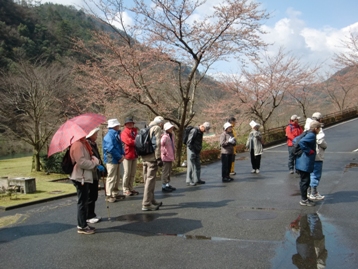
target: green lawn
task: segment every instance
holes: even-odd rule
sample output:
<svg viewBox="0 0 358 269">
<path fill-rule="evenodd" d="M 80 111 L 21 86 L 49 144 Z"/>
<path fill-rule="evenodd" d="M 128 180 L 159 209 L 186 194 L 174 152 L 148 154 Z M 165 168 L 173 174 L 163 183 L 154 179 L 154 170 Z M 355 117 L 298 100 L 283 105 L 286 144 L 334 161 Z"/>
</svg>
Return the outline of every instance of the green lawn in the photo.
<svg viewBox="0 0 358 269">
<path fill-rule="evenodd" d="M 4 208 L 21 204 L 32 202 L 39 200 L 51 198 L 64 195 L 65 194 L 75 194 L 75 187 L 71 184 L 67 183 L 63 183 L 53 182 L 52 181 L 61 179 L 66 178 L 66 175 L 60 174 L 53 174 L 47 175 L 43 172 L 31 172 L 32 157 L 24 157 L 20 158 L 16 158 L 10 159 L 0 160 L 0 178 L 25 177 L 36 178 L 36 193 L 26 194 L 19 193 L 12 195 L 12 199 L 10 199 L 10 196 L 4 192 L 0 193 L 0 207 Z"/>
</svg>

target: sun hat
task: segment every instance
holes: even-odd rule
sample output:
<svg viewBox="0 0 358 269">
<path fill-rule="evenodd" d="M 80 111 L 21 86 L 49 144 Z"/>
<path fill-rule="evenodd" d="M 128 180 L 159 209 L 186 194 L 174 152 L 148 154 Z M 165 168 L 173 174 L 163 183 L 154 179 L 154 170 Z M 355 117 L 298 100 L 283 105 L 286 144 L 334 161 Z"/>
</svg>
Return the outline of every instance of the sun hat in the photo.
<svg viewBox="0 0 358 269">
<path fill-rule="evenodd" d="M 118 126 L 120 126 L 120 122 L 116 119 L 110 119 L 108 120 L 108 124 L 107 128 L 112 128 Z"/>
<path fill-rule="evenodd" d="M 248 124 L 253 128 L 256 126 L 260 126 L 260 124 L 256 122 L 253 120 Z"/>
<path fill-rule="evenodd" d="M 163 122 L 164 120 L 165 119 L 161 116 L 156 116 L 153 121 L 157 124 L 159 124 Z"/>
<path fill-rule="evenodd" d="M 165 126 L 163 127 L 165 131 L 166 131 L 172 128 L 173 127 L 175 126 L 173 125 L 169 122 L 167 122 L 163 125 Z"/>
<path fill-rule="evenodd" d="M 131 123 L 135 123 L 132 117 L 127 117 L 125 120 L 124 124 Z"/>
<path fill-rule="evenodd" d="M 209 131 L 211 127 L 209 122 L 204 122 L 203 125 L 205 127 L 205 131 Z"/>
<path fill-rule="evenodd" d="M 292 120 L 300 119 L 301 118 L 296 115 L 292 115 L 291 117 L 291 121 Z"/>
<path fill-rule="evenodd" d="M 88 135 L 87 134 L 86 138 L 90 138 L 92 136 L 100 130 L 101 129 L 97 127 L 97 128 L 94 129 L 90 131 Z"/>
<path fill-rule="evenodd" d="M 310 123 L 310 129 L 313 128 L 321 128 L 321 123 L 315 120 L 312 120 Z"/>
<path fill-rule="evenodd" d="M 232 127 L 231 123 L 227 122 L 226 122 L 223 127 L 225 131 L 230 127 Z"/>
<path fill-rule="evenodd" d="M 319 112 L 315 112 L 314 114 L 313 112 L 312 118 L 314 118 L 318 120 L 322 118 L 322 114 Z"/>
</svg>

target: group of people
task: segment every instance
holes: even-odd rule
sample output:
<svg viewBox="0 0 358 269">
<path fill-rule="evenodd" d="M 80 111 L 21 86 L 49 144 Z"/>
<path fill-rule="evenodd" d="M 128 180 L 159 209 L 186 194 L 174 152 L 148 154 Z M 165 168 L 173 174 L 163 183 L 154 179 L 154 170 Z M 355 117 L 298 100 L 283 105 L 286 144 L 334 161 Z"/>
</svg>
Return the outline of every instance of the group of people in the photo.
<svg viewBox="0 0 358 269">
<path fill-rule="evenodd" d="M 96 143 L 99 128 L 95 128 L 85 137 L 73 143 L 70 150 L 71 159 L 75 165 L 70 178 L 76 187 L 78 198 L 77 208 L 78 234 L 95 234 L 95 228 L 88 225 L 100 221 L 101 217 L 95 215 L 95 203 L 98 197 L 99 179 L 106 177 L 105 185 L 106 202 L 112 203 L 129 196 L 137 195 L 140 193 L 134 189 L 134 183 L 138 157 L 135 147 L 135 140 L 137 133 L 134 120 L 130 117 L 125 119 L 124 130 L 120 131 L 120 122 L 116 119 L 110 119 L 107 126 L 108 130 L 102 141 L 103 155 L 103 162 Z M 322 173 L 323 152 L 327 148 L 321 122 L 322 118 L 321 113 L 317 112 L 306 120 L 305 130 L 298 124 L 299 116 L 293 115 L 286 130 L 289 158 L 288 165 L 289 173 L 294 174 L 294 167 L 300 176 L 301 205 L 314 206 L 313 200 L 321 200 L 325 197 L 320 195 L 317 189 Z M 170 183 L 172 164 L 175 159 L 175 142 L 174 125 L 165 121 L 162 116 L 156 116 L 148 126 L 151 141 L 155 141 L 154 152 L 147 155 L 142 156 L 143 168 L 144 190 L 142 204 L 142 211 L 158 210 L 163 203 L 156 200 L 154 194 L 156 178 L 159 167 L 162 167 L 162 192 L 171 192 L 176 190 Z M 188 187 L 206 183 L 201 178 L 201 167 L 200 156 L 204 133 L 209 131 L 211 127 L 208 121 L 200 125 L 192 128 L 189 133 L 187 143 L 187 174 L 186 181 Z M 220 138 L 222 173 L 222 182 L 231 182 L 235 173 L 236 137 L 234 127 L 237 120 L 232 116 L 224 125 Z M 261 156 L 263 152 L 263 145 L 262 136 L 259 130 L 260 124 L 252 120 L 249 124 L 252 129 L 247 139 L 246 147 L 250 153 L 252 173 L 260 173 Z M 298 143 L 303 152 L 300 156 L 295 156 L 293 151 L 295 140 L 300 136 Z M 123 164 L 122 195 L 119 189 L 121 164 Z"/>
<path fill-rule="evenodd" d="M 102 217 L 95 215 L 95 203 L 98 197 L 98 189 L 100 178 L 106 178 L 104 186 L 106 197 L 106 202 L 113 203 L 128 196 L 138 195 L 140 193 L 134 189 L 134 185 L 138 156 L 135 147 L 135 139 L 137 135 L 137 129 L 132 118 L 125 118 L 124 129 L 120 131 L 120 122 L 116 119 L 108 119 L 108 131 L 102 140 L 103 162 L 96 143 L 99 127 L 92 130 L 88 135 L 73 143 L 70 149 L 71 160 L 75 165 L 70 177 L 76 187 L 78 197 L 77 210 L 78 234 L 95 234 L 95 228 L 88 225 L 100 221 Z M 162 192 L 174 192 L 176 188 L 170 185 L 170 177 L 172 169 L 172 164 L 175 159 L 175 142 L 174 125 L 165 121 L 162 116 L 157 116 L 148 126 L 151 141 L 155 141 L 154 152 L 147 155 L 142 156 L 144 187 L 142 206 L 143 211 L 157 210 L 164 204 L 156 200 L 154 194 L 157 172 L 162 166 Z M 203 133 L 210 130 L 210 124 L 207 122 L 192 129 L 189 135 L 187 146 L 188 164 L 188 185 L 192 186 L 205 183 L 200 177 L 200 152 L 202 148 Z M 123 164 L 122 195 L 119 189 L 121 164 Z"/>
<path fill-rule="evenodd" d="M 316 201 L 324 199 L 325 197 L 319 193 L 317 189 L 321 179 L 324 156 L 324 153 L 327 147 L 323 130 L 322 115 L 319 111 L 312 114 L 312 118 L 307 118 L 304 129 L 300 126 L 298 122 L 300 118 L 296 115 L 292 115 L 289 124 L 286 128 L 287 143 L 289 155 L 288 168 L 290 174 L 294 174 L 294 168 L 300 176 L 300 183 L 299 183 L 301 195 L 300 204 L 304 206 L 314 206 Z M 302 154 L 298 156 L 294 154 L 294 144 L 297 143 L 302 150 Z"/>
</svg>

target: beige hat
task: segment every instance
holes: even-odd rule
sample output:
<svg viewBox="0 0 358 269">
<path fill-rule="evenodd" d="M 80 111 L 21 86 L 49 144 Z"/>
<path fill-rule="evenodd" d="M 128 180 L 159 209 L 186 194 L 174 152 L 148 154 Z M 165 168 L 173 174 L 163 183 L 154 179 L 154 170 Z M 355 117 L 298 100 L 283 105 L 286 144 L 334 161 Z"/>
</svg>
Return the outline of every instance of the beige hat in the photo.
<svg viewBox="0 0 358 269">
<path fill-rule="evenodd" d="M 168 122 L 164 124 L 164 130 L 166 131 L 175 126 L 173 125 L 169 122 Z"/>
<path fill-rule="evenodd" d="M 315 120 L 312 120 L 310 123 L 310 129 L 313 128 L 321 128 L 321 123 Z"/>
<path fill-rule="evenodd" d="M 94 129 L 90 131 L 88 135 L 87 134 L 86 138 L 90 138 L 92 136 L 100 130 L 101 129 L 97 127 L 97 128 Z"/>
<path fill-rule="evenodd" d="M 232 127 L 231 123 L 227 122 L 226 122 L 223 127 L 225 131 L 230 127 Z"/>
<path fill-rule="evenodd" d="M 314 114 L 313 112 L 312 118 L 314 118 L 318 120 L 322 118 L 322 114 L 319 112 L 315 112 Z"/>
<path fill-rule="evenodd" d="M 165 119 L 161 116 L 156 116 L 153 121 L 157 124 L 159 124 L 163 122 L 164 120 Z"/>
<path fill-rule="evenodd" d="M 211 127 L 209 122 L 204 122 L 203 125 L 205 128 L 205 130 L 206 132 L 210 130 Z"/>
<path fill-rule="evenodd" d="M 250 128 L 254 128 L 255 126 L 259 126 L 261 125 L 253 120 L 248 124 L 252 127 Z"/>
<path fill-rule="evenodd" d="M 291 120 L 297 120 L 295 119 L 299 120 L 301 118 L 296 115 L 292 115 L 291 118 Z"/>
<path fill-rule="evenodd" d="M 116 119 L 110 119 L 108 120 L 108 124 L 107 128 L 112 128 L 118 126 L 120 126 L 120 122 Z"/>
</svg>

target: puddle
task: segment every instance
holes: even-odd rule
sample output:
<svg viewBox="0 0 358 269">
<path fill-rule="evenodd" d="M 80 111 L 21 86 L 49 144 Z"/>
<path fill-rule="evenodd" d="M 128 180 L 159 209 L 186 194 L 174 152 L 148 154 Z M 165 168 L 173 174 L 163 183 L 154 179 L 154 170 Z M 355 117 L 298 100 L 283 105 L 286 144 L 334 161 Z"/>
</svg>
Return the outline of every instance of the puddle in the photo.
<svg viewBox="0 0 358 269">
<path fill-rule="evenodd" d="M 286 232 L 284 240 L 277 249 L 275 257 L 271 261 L 271 268 L 316 268 L 353 268 L 357 267 L 350 262 L 349 257 L 353 255 L 352 251 L 342 245 L 339 241 L 339 233 L 336 227 L 324 220 L 324 218 L 316 213 L 300 215 L 297 219 L 292 221 L 289 225 L 289 230 Z"/>
</svg>

